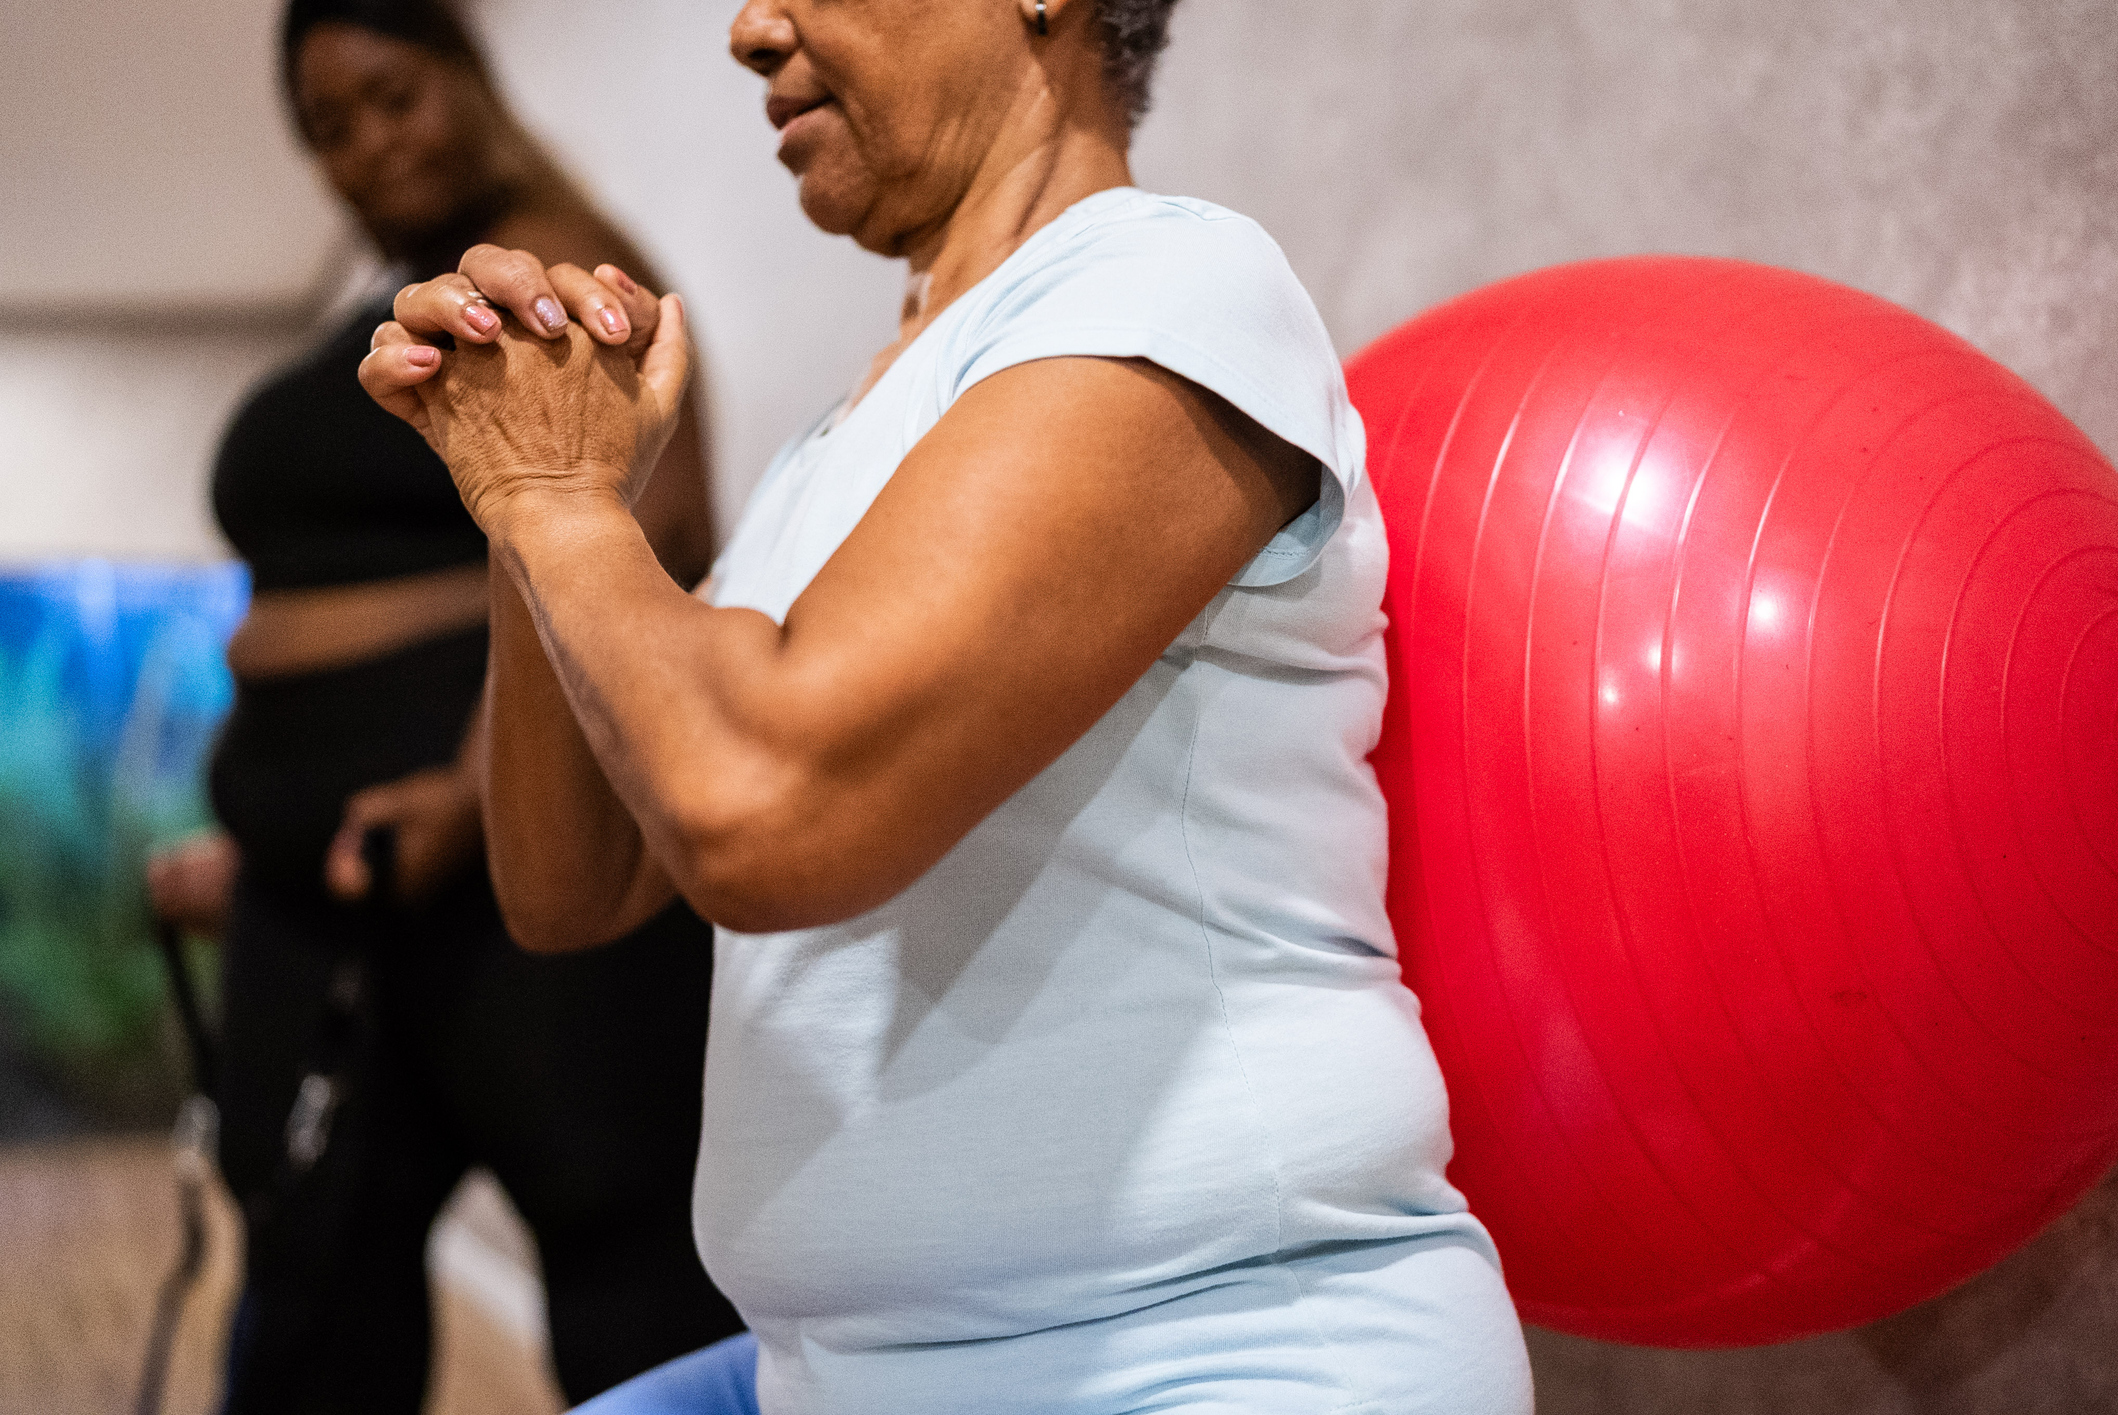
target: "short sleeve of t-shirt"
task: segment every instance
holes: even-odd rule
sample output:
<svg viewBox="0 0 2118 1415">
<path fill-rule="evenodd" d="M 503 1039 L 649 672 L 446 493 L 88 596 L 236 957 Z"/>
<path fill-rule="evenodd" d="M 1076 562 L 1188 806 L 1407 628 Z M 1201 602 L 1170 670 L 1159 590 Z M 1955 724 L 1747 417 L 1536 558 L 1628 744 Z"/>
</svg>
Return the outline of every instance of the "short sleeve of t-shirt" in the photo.
<svg viewBox="0 0 2118 1415">
<path fill-rule="evenodd" d="M 1364 472 L 1362 427 L 1348 400 L 1339 361 L 1318 313 L 1276 244 L 1254 221 L 1204 202 L 1129 192 L 1107 194 L 1079 221 L 1063 217 L 1049 236 L 1058 249 L 1022 252 L 1017 271 L 1004 268 L 976 312 L 956 331 L 943 364 L 956 374 L 949 401 L 983 379 L 1016 364 L 1054 357 L 1143 358 L 1218 395 L 1277 437 L 1316 457 L 1326 471 L 1317 502 L 1280 532 L 1232 582 L 1240 587 L 1281 584 L 1308 569 L 1337 529 L 1349 494 Z"/>
</svg>

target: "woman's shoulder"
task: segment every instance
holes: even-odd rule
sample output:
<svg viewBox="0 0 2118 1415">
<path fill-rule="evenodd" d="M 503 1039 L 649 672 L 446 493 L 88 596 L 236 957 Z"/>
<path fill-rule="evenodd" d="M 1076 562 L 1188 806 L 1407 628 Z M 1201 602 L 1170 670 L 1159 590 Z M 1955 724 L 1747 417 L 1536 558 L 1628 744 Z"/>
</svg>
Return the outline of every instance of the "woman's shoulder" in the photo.
<svg viewBox="0 0 2118 1415">
<path fill-rule="evenodd" d="M 942 353 L 943 404 L 1005 367 L 1038 359 L 1078 356 L 1146 359 L 1216 394 L 1283 439 L 1314 455 L 1349 483 L 1359 476 L 1360 447 L 1335 348 L 1317 309 L 1276 243 L 1257 222 L 1209 202 L 1123 188 L 1099 193 L 1076 205 L 1029 240 L 989 280 Z"/>
<path fill-rule="evenodd" d="M 1168 246 L 1223 250 L 1235 254 L 1280 254 L 1277 245 L 1258 222 L 1236 211 L 1200 198 L 1154 193 L 1138 188 L 1116 188 L 1095 194 L 1070 208 L 1050 228 L 1060 240 L 1086 247 L 1101 246 L 1108 250 Z"/>
<path fill-rule="evenodd" d="M 1138 300 L 1143 312 L 1162 304 L 1202 300 L 1223 307 L 1266 300 L 1289 301 L 1314 310 L 1280 247 L 1256 220 L 1197 198 L 1167 196 L 1129 188 L 1102 192 L 1077 204 L 1024 246 L 1001 272 L 1003 283 L 1028 294 L 1099 286 Z"/>
<path fill-rule="evenodd" d="M 1337 369 L 1337 358 L 1319 313 L 1277 244 L 1257 222 L 1209 202 L 1124 188 L 1103 191 L 1077 204 L 1030 239 L 982 285 L 957 327 L 951 360 L 962 379 L 955 392 L 1018 357 L 1026 344 L 1055 354 L 1139 354 L 1165 362 L 1143 345 L 1187 345 L 1205 359 Z"/>
</svg>

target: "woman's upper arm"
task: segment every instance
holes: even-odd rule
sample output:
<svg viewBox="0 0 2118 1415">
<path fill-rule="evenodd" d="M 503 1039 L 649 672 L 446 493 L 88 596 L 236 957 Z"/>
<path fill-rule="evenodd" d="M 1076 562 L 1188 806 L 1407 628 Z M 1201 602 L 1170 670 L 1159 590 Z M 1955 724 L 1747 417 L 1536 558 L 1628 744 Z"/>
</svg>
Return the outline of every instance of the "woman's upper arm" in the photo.
<svg viewBox="0 0 2118 1415">
<path fill-rule="evenodd" d="M 910 453 L 855 529 L 788 612 L 772 668 L 751 686 L 729 685 L 734 718 L 779 747 L 769 755 L 798 763 L 766 814 L 732 818 L 705 843 L 727 885 L 701 884 L 711 907 L 789 927 L 847 917 L 892 897 L 1091 728 L 1274 533 L 1317 497 L 1320 465 L 1198 386 L 1144 361 L 1062 357 L 1008 368 L 974 385 Z M 725 888 L 744 894 L 770 880 L 769 899 L 715 899 Z"/>
</svg>

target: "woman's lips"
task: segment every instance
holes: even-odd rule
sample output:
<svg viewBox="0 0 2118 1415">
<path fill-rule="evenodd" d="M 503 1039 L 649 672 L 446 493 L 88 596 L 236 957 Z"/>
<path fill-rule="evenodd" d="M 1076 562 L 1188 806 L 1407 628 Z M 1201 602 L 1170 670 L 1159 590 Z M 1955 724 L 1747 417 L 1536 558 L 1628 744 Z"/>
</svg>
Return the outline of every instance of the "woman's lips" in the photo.
<svg viewBox="0 0 2118 1415">
<path fill-rule="evenodd" d="M 804 160 L 795 156 L 796 150 L 807 133 L 824 120 L 824 116 L 834 106 L 829 100 L 804 108 L 780 125 L 780 141 L 777 152 L 783 164 Z"/>
<path fill-rule="evenodd" d="M 768 120 L 776 130 L 784 130 L 796 119 L 829 103 L 829 97 L 805 97 L 777 96 L 768 98 L 766 108 Z"/>
</svg>

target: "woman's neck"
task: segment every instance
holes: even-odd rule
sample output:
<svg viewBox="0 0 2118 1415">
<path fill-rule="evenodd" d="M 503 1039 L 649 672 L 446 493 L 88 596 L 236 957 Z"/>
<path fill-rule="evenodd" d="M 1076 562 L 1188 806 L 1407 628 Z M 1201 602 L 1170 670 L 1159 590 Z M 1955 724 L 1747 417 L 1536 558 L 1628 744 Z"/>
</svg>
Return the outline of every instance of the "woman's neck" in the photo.
<svg viewBox="0 0 2118 1415">
<path fill-rule="evenodd" d="M 974 173 L 962 199 L 944 222 L 907 243 L 908 279 L 896 349 L 905 347 L 952 302 L 988 276 L 1037 231 L 1090 194 L 1133 183 L 1126 152 L 1130 135 L 1097 106 L 1086 120 L 1061 102 L 1049 86 L 1033 81 L 1018 98 L 995 143 Z"/>
<path fill-rule="evenodd" d="M 897 339 L 876 355 L 840 409 L 841 418 L 862 401 L 909 345 L 958 298 L 993 272 L 1038 230 L 1088 195 L 1132 183 L 1123 143 L 1073 141 L 1063 132 L 985 165 L 965 198 L 934 231 L 907 244 L 908 274 Z"/>
<path fill-rule="evenodd" d="M 456 270 L 466 249 L 482 243 L 512 244 L 505 238 L 510 229 L 540 218 L 572 219 L 590 212 L 585 200 L 561 172 L 526 136 L 518 135 L 515 140 L 503 143 L 499 155 L 487 166 L 492 175 L 488 188 L 471 200 L 444 225 L 406 241 L 388 254 L 412 268 L 416 279 L 424 281 Z"/>
<path fill-rule="evenodd" d="M 521 204 L 516 193 L 498 189 L 467 205 L 446 224 L 402 243 L 395 251 L 386 248 L 386 254 L 408 267 L 414 280 L 425 281 L 456 270 L 466 250 L 489 239 L 491 233 L 510 218 Z"/>
</svg>

